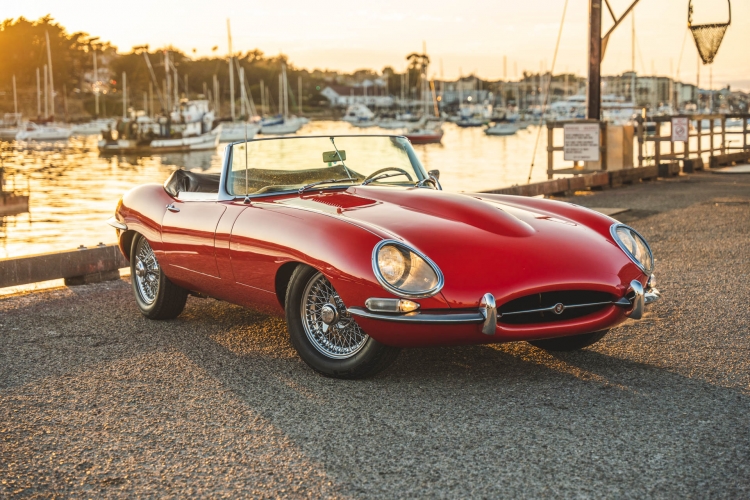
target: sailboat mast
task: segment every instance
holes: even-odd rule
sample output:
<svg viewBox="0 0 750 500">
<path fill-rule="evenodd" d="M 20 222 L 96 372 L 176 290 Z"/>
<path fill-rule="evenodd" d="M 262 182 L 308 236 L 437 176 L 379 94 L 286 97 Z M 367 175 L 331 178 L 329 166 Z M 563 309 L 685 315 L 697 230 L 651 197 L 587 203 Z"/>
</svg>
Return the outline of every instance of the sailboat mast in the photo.
<svg viewBox="0 0 750 500">
<path fill-rule="evenodd" d="M 17 99 L 16 86 L 16 82 L 15 73 L 12 77 L 13 96 L 14 98 L 14 113 L 17 118 L 18 112 Z"/>
<path fill-rule="evenodd" d="M 301 76 L 298 76 L 298 99 L 299 115 L 302 116 L 302 81 Z"/>
<path fill-rule="evenodd" d="M 232 44 L 230 22 L 227 18 L 228 45 L 229 49 L 229 61 L 228 59 L 229 67 L 230 103 L 231 117 L 233 122 L 235 119 L 235 105 L 234 82 L 234 76 L 232 60 L 233 59 Z"/>
<path fill-rule="evenodd" d="M 98 76 L 97 55 L 94 49 L 93 56 L 94 77 L 92 85 L 93 85 L 92 89 L 94 94 L 95 100 L 95 115 L 97 119 L 99 116 L 99 104 L 98 81 Z"/>
<path fill-rule="evenodd" d="M 52 66 L 51 51 L 48 33 L 46 30 L 45 32 L 47 51 L 47 55 L 49 70 L 49 90 L 51 109 L 51 113 L 53 117 L 55 113 L 54 98 L 54 87 Z"/>
<path fill-rule="evenodd" d="M 167 108 L 166 112 L 170 113 L 172 109 L 171 102 L 172 97 L 171 84 L 171 79 L 169 65 L 169 58 L 168 51 L 164 51 L 164 63 L 165 73 L 166 89 L 165 93 L 166 95 L 166 104 Z"/>
<path fill-rule="evenodd" d="M 127 111 L 127 87 L 126 74 L 124 71 L 122 74 L 123 87 L 122 89 L 123 97 L 122 95 L 123 109 L 123 119 L 127 118 L 126 117 Z"/>
<path fill-rule="evenodd" d="M 282 68 L 283 77 L 284 83 L 284 118 L 286 119 L 289 113 L 288 92 L 289 91 L 288 84 L 288 79 L 286 71 L 286 65 L 284 64 Z"/>
<path fill-rule="evenodd" d="M 37 97 L 37 119 L 41 117 L 41 100 L 40 77 L 40 72 L 38 66 L 36 69 Z"/>
<path fill-rule="evenodd" d="M 636 84 L 635 61 L 635 50 L 636 46 L 635 37 L 635 9 L 631 13 L 632 28 L 631 45 L 631 73 L 632 71 L 631 80 L 631 99 L 635 107 L 637 105 L 636 98 Z"/>
<path fill-rule="evenodd" d="M 49 105 L 48 99 L 49 95 L 48 88 L 48 67 L 45 63 L 44 68 L 44 116 L 46 120 L 49 116 L 49 108 L 48 103 Z"/>
</svg>

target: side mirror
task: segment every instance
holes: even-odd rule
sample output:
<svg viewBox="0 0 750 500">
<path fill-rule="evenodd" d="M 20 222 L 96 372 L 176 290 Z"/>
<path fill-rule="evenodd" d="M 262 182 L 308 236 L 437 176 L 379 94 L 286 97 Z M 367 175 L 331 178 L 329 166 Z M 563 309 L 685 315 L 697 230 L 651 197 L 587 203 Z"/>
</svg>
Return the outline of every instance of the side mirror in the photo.
<svg viewBox="0 0 750 500">
<path fill-rule="evenodd" d="M 435 178 L 435 179 L 439 180 L 440 176 L 440 171 L 437 169 L 432 170 L 428 171 L 428 175 Z"/>
</svg>

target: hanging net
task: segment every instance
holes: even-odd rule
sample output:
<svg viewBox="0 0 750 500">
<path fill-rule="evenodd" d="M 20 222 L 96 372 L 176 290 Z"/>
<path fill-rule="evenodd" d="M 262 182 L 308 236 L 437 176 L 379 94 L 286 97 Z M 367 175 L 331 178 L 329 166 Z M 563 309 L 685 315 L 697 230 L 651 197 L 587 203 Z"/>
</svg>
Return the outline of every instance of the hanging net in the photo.
<svg viewBox="0 0 750 500">
<path fill-rule="evenodd" d="M 728 22 L 724 23 L 716 23 L 697 25 L 692 25 L 692 0 L 689 4 L 688 26 L 691 31 L 695 41 L 697 49 L 704 64 L 711 64 L 718 51 L 726 31 L 731 22 L 731 9 L 730 12 L 730 18 Z"/>
</svg>

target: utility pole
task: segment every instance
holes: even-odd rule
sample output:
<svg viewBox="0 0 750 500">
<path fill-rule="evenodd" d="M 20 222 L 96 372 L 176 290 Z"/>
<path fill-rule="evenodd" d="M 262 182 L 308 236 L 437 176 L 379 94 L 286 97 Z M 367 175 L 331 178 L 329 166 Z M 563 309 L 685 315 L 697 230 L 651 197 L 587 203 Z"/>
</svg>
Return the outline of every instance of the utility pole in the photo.
<svg viewBox="0 0 750 500">
<path fill-rule="evenodd" d="M 602 43 L 601 31 L 602 17 L 602 0 L 590 0 L 590 6 L 588 64 L 588 84 L 586 97 L 587 111 L 587 119 L 599 120 L 601 113 L 601 53 Z"/>
</svg>

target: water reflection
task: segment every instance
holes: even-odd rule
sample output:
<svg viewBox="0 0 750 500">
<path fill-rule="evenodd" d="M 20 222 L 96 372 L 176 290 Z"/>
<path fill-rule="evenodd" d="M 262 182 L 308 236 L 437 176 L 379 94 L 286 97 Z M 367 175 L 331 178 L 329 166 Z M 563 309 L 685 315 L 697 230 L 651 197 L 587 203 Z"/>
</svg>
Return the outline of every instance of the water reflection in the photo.
<svg viewBox="0 0 750 500">
<path fill-rule="evenodd" d="M 215 150 L 191 153 L 171 153 L 148 156 L 116 155 L 99 155 L 96 136 L 49 144 L 2 144 L 2 164 L 19 170 L 28 176 L 31 193 L 30 213 L 2 218 L 0 225 L 0 258 L 76 248 L 80 245 L 90 246 L 115 241 L 114 230 L 103 222 L 112 215 L 118 199 L 128 190 L 140 184 L 153 182 L 162 183 L 173 170 L 180 168 L 210 172 L 220 172 L 224 151 L 224 144 Z M 415 146 L 425 169 L 440 169 L 442 186 L 449 191 L 475 191 L 527 182 L 536 129 L 521 130 L 513 137 L 486 137 L 481 128 L 463 129 L 448 123 L 445 127 L 444 144 Z M 300 131 L 300 135 L 333 134 L 371 134 L 388 133 L 377 128 L 360 129 L 343 122 L 310 122 Z M 546 134 L 542 133 L 531 181 L 546 180 Z"/>
</svg>

